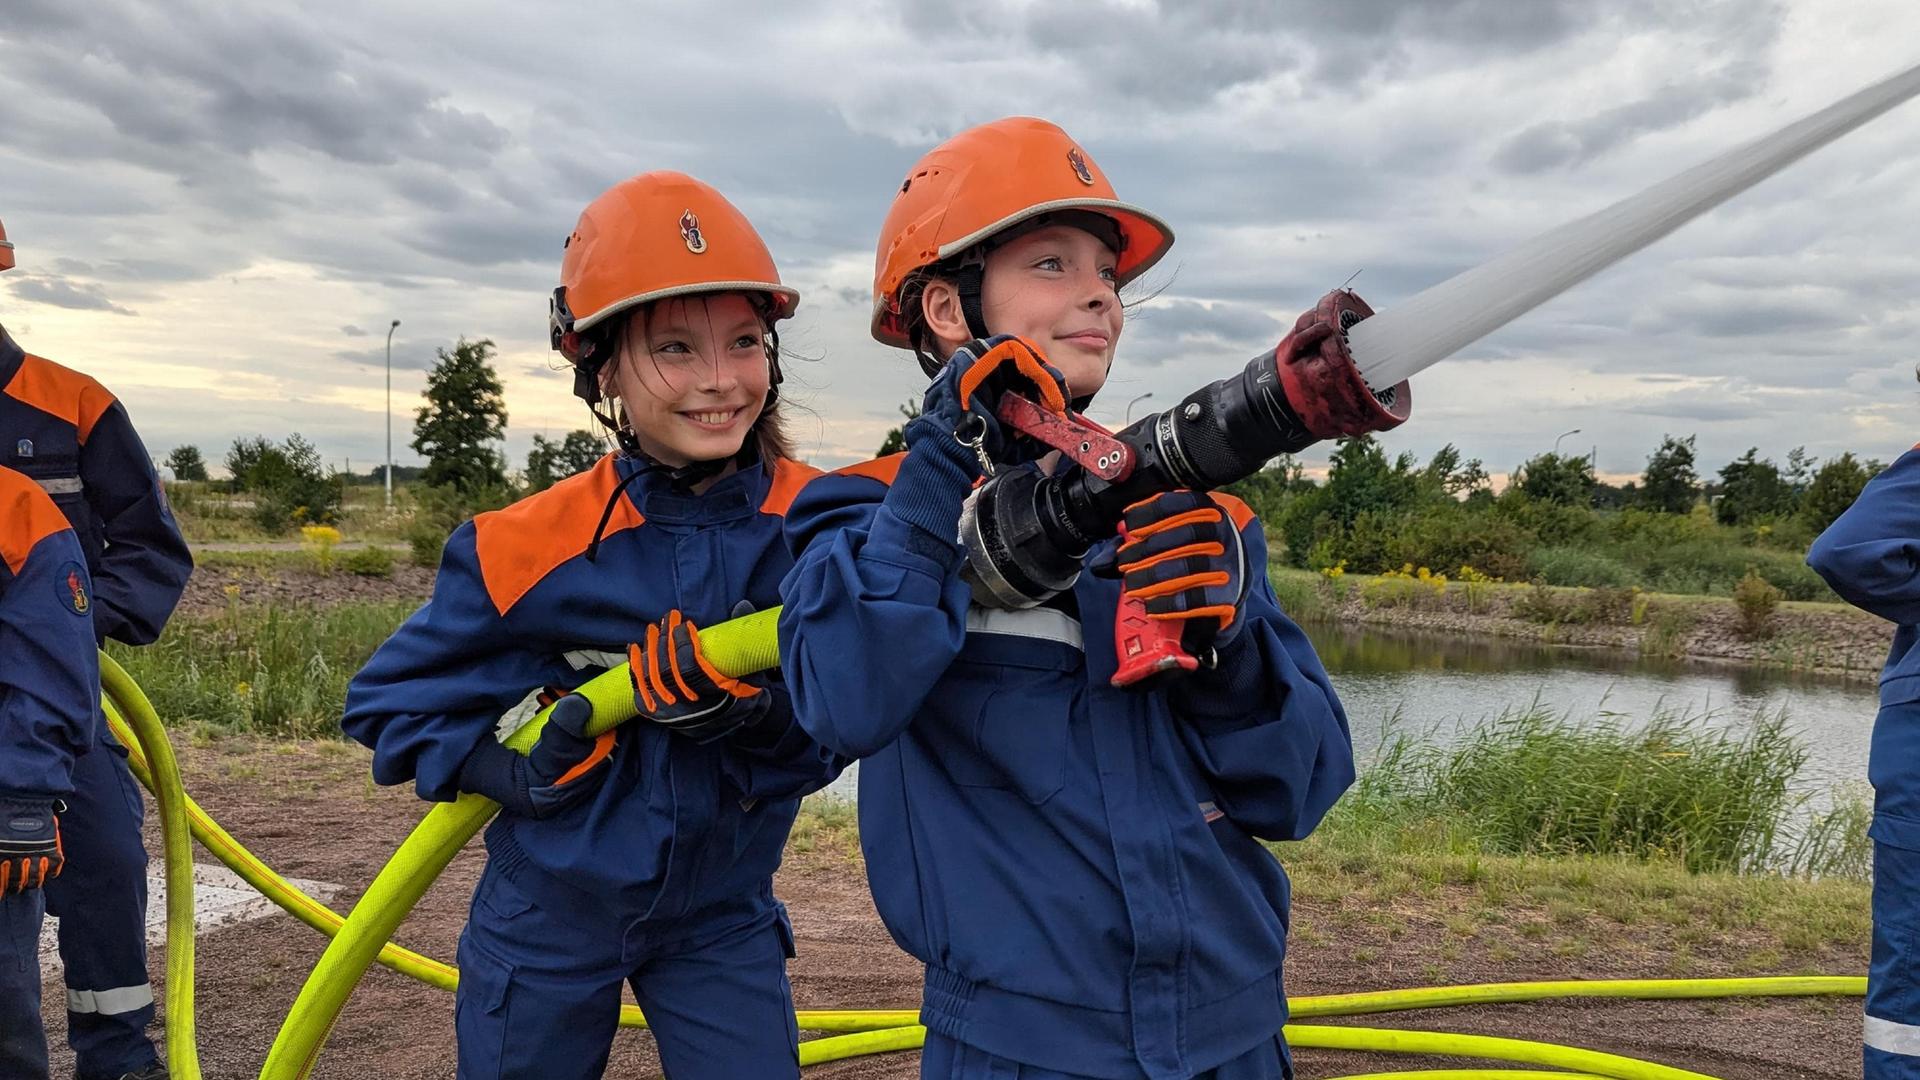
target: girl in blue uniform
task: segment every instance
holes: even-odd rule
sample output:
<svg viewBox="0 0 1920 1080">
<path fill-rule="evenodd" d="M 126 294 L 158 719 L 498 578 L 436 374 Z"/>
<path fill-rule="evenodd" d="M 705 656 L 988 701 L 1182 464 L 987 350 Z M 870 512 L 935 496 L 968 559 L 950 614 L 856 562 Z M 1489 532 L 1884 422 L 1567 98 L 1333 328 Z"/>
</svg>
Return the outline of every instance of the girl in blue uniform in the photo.
<svg viewBox="0 0 1920 1080">
<path fill-rule="evenodd" d="M 1838 594 L 1857 607 L 1897 624 L 1891 649 L 1880 683 L 1880 709 L 1872 734 L 1868 771 L 1876 795 L 1870 834 L 1874 850 L 1872 907 L 1873 935 L 1864 1024 L 1864 1077 L 1868 1080 L 1920 1080 L 1920 834 L 1920 447 L 1915 447 L 1867 484 L 1856 501 L 1814 542 L 1807 560 Z"/>
<path fill-rule="evenodd" d="M 1306 637 L 1280 609 L 1266 578 L 1261 525 L 1236 499 L 1171 491 L 1127 511 L 1128 544 L 1096 544 L 1077 583 L 1040 608 L 1003 612 L 970 605 L 957 535 L 963 501 L 984 470 L 977 449 L 1015 455 L 976 387 L 1019 385 L 1050 403 L 1089 399 L 1105 382 L 1124 320 L 1117 290 L 1159 260 L 1173 239 L 1159 219 L 1119 201 L 1091 158 L 1054 124 L 1018 117 L 969 130 L 926 155 L 902 182 L 879 241 L 873 331 L 880 342 L 912 350 L 933 379 L 903 455 L 821 477 L 800 496 L 787 519 L 796 558 L 781 624 L 783 667 L 801 725 L 834 752 L 860 758 L 859 823 L 875 902 L 896 942 L 925 963 L 923 1077 L 1255 1080 L 1292 1074 L 1282 1037 L 1288 879 L 1262 842 L 1308 834 L 1353 778 L 1345 713 Z M 1115 688 L 1114 613 L 1126 592 L 1178 627 L 1193 652 L 1211 645 L 1218 663 L 1145 690 Z M 1042 366 L 999 334 L 1021 336 L 1051 364 Z"/>
<path fill-rule="evenodd" d="M 489 857 L 460 946 L 456 1019 L 461 1079 L 598 1077 L 606 1067 L 625 983 L 646 1013 L 672 1080 L 797 1076 L 797 1038 L 784 962 L 792 955 L 791 929 L 770 885 L 800 797 L 831 780 L 836 764 L 794 724 L 788 694 L 776 676 L 739 682 L 717 674 L 701 653 L 697 628 L 776 602 L 789 561 L 781 537 L 783 513 L 811 472 L 791 459 L 778 408 L 778 323 L 798 302 L 748 221 L 714 189 L 681 174 L 658 172 L 621 182 L 590 205 L 569 237 L 552 309 L 554 345 L 576 366 L 576 390 L 617 435 L 621 447 L 585 473 L 461 527 L 448 541 L 432 599 L 388 640 L 350 684 L 343 728 L 374 750 L 374 778 L 386 785 L 410 780 L 429 801 L 479 792 L 504 807 L 486 835 Z M 640 718 L 593 740 L 551 722 L 525 758 L 500 742 L 544 702 L 625 659 L 633 664 Z"/>
</svg>

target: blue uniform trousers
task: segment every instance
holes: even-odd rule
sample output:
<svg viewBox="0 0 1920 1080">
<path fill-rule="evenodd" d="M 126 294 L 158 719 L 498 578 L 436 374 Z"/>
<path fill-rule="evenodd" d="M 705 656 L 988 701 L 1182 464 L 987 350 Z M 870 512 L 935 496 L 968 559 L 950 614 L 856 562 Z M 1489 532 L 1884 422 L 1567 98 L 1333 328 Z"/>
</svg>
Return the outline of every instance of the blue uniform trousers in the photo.
<svg viewBox="0 0 1920 1080">
<path fill-rule="evenodd" d="M 1027 1065 L 1001 1058 L 929 1030 L 922 1053 L 921 1080 L 1098 1080 L 1094 1078 Z M 1293 1076 L 1290 1055 L 1283 1039 L 1276 1033 L 1274 1037 L 1235 1059 L 1196 1075 L 1193 1080 L 1290 1080 Z"/>
<path fill-rule="evenodd" d="M 81 1080 L 112 1080 L 157 1061 L 157 1052 L 145 1032 L 154 1015 L 153 993 L 148 980 L 145 934 L 147 856 L 140 837 L 144 806 L 121 749 L 104 734 L 98 744 L 75 759 L 72 792 L 59 822 L 66 861 L 62 874 L 34 896 L 17 896 L 0 902 L 0 1076 L 29 1080 L 47 1076 L 46 1045 L 40 1022 L 41 1006 L 38 941 L 43 911 L 59 917 L 58 944 L 68 999 L 68 1038 Z"/>
<path fill-rule="evenodd" d="M 622 984 L 631 985 L 652 1030 L 668 1080 L 718 1080 L 798 1078 L 797 1039 L 786 961 L 792 954 L 792 935 L 784 909 L 767 892 L 707 907 L 677 920 L 649 920 L 547 906 L 490 863 L 481 880 L 458 949 L 460 977 L 456 1006 L 459 1080 L 590 1080 L 603 1074 L 617 1026 Z"/>
<path fill-rule="evenodd" d="M 1864 1032 L 1864 1077 L 1868 1080 L 1920 1080 L 1920 701 L 1883 705 L 1874 729 L 1868 772 L 1875 788 L 1875 810 L 1871 833 L 1874 842 L 1873 937 Z"/>
<path fill-rule="evenodd" d="M 1920 851 L 1874 841 L 1873 936 L 1866 1005 L 1864 1065 L 1864 1080 L 1920 1080 L 1920 910 Z"/>
</svg>

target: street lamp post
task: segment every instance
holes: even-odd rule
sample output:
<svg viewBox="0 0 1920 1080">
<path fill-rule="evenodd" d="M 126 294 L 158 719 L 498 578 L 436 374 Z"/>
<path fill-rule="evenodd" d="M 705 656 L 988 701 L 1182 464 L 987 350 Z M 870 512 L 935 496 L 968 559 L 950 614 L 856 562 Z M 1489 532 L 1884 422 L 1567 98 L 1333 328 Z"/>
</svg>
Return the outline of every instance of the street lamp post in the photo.
<svg viewBox="0 0 1920 1080">
<path fill-rule="evenodd" d="M 394 330 L 401 324 L 399 319 L 393 319 L 390 324 L 386 339 L 386 448 L 385 481 L 385 508 L 390 513 L 393 506 L 393 466 L 391 408 L 391 345 Z"/>
<path fill-rule="evenodd" d="M 1563 433 L 1556 438 L 1553 454 L 1558 457 L 1558 449 L 1561 440 L 1571 435 L 1579 434 L 1581 429 L 1576 428 Z"/>
<path fill-rule="evenodd" d="M 1131 412 L 1134 405 L 1141 401 L 1154 396 L 1150 390 L 1134 398 L 1127 404 L 1125 412 L 1125 420 L 1122 426 L 1130 424 L 1131 419 Z"/>
</svg>

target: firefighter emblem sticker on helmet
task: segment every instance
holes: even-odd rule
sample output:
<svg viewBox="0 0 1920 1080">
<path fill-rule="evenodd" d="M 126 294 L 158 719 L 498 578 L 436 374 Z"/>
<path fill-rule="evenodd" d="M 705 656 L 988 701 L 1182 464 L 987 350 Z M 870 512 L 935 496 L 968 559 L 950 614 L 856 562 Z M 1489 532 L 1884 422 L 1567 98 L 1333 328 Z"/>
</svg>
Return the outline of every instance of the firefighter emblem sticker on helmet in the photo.
<svg viewBox="0 0 1920 1080">
<path fill-rule="evenodd" d="M 1071 147 L 1067 153 L 1068 160 L 1076 175 L 1083 185 L 1093 186 L 1095 181 L 1090 171 L 1083 153 L 1076 147 Z"/>
<path fill-rule="evenodd" d="M 680 233 L 689 251 L 697 255 L 706 252 L 708 244 L 701 231 L 698 216 L 689 208 L 683 212 L 679 223 Z"/>
</svg>

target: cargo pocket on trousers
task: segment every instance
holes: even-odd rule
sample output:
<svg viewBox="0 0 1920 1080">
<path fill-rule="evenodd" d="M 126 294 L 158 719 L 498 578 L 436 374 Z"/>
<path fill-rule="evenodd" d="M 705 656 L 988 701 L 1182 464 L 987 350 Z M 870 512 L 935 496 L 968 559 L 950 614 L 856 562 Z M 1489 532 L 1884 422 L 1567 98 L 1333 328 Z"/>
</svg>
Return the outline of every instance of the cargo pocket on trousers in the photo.
<svg viewBox="0 0 1920 1080">
<path fill-rule="evenodd" d="M 459 974 L 456 998 L 456 1030 L 461 1076 L 484 1080 L 504 1072 L 511 1023 L 510 1006 L 515 967 L 497 958 L 475 938 L 477 933 L 509 934 L 511 920 L 531 910 L 534 903 L 502 874 L 490 871 L 484 876 L 473 903 L 473 919 L 461 937 L 456 956 Z M 474 923 L 483 918 L 491 926 L 477 932 Z"/>
<path fill-rule="evenodd" d="M 796 941 L 788 913 L 784 905 L 776 902 L 774 909 L 774 926 L 784 961 L 779 966 L 779 991 L 785 1006 L 788 1046 L 792 1048 L 796 1070 L 798 1066 L 799 1029 L 793 1003 L 791 985 L 786 963 L 797 956 Z"/>
<path fill-rule="evenodd" d="M 510 1023 L 510 992 L 514 971 L 513 966 L 495 959 L 484 950 L 463 939 L 457 955 L 459 974 L 455 1021 L 461 1076 L 479 1079 L 498 1076 L 502 1073 Z"/>
</svg>

